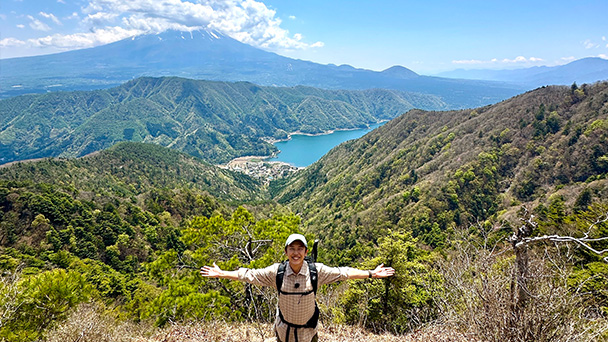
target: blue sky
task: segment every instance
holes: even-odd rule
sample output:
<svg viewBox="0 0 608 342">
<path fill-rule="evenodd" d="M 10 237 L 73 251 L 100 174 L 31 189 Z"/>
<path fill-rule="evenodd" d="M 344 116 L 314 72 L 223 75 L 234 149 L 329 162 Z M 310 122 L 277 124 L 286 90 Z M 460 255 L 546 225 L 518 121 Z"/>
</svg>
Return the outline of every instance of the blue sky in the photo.
<svg viewBox="0 0 608 342">
<path fill-rule="evenodd" d="M 562 64 L 585 57 L 600 57 L 608 59 L 608 0 L 567 1 L 563 0 L 454 1 L 310 0 L 35 0 L 3 0 L 0 4 L 0 58 L 7 58 L 51 53 L 105 44 L 139 34 L 175 29 L 212 28 L 223 32 L 238 40 L 279 54 L 326 64 L 349 64 L 355 67 L 382 70 L 394 65 L 401 65 L 425 75 L 453 69 L 500 69 Z"/>
</svg>

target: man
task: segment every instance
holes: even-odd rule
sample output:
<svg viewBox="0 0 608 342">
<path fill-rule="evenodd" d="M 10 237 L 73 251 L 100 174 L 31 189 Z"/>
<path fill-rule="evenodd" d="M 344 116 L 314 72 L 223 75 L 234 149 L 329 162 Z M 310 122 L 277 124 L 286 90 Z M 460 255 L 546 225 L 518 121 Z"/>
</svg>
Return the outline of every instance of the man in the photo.
<svg viewBox="0 0 608 342">
<path fill-rule="evenodd" d="M 393 268 L 380 265 L 373 270 L 363 270 L 347 267 L 329 267 L 319 263 L 310 263 L 305 260 L 308 250 L 305 237 L 300 234 L 291 234 L 285 242 L 285 251 L 288 261 L 288 265 L 275 264 L 263 269 L 255 269 L 241 268 L 236 271 L 223 271 L 214 263 L 213 267 L 205 266 L 201 268 L 200 274 L 205 277 L 219 278 L 243 281 L 256 285 L 274 287 L 279 291 L 279 303 L 274 327 L 279 342 L 318 342 L 317 330 L 318 312 L 315 299 L 316 289 L 322 285 L 348 279 L 383 278 L 392 276 L 396 272 Z"/>
</svg>

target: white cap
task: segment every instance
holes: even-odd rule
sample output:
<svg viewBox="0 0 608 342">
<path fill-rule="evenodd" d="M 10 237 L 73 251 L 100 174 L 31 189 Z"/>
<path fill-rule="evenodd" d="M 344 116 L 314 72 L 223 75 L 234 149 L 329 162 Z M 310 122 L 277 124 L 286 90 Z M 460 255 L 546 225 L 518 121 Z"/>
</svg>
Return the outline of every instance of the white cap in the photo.
<svg viewBox="0 0 608 342">
<path fill-rule="evenodd" d="M 303 235 L 299 234 L 292 234 L 287 238 L 286 242 L 285 247 L 289 246 L 291 244 L 296 241 L 301 241 L 307 249 L 307 243 L 306 239 Z"/>
</svg>

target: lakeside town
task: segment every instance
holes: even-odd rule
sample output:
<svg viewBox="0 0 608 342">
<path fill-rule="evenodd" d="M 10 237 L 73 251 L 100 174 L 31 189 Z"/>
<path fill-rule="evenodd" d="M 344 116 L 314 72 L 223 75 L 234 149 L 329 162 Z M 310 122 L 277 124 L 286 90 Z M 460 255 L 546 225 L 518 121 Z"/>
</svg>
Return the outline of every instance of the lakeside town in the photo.
<svg viewBox="0 0 608 342">
<path fill-rule="evenodd" d="M 286 177 L 302 169 L 301 167 L 297 167 L 283 162 L 276 161 L 268 162 L 265 157 L 253 156 L 242 157 L 236 158 L 224 165 L 217 165 L 221 168 L 243 173 L 255 178 L 262 180 L 266 184 L 275 179 Z"/>
</svg>

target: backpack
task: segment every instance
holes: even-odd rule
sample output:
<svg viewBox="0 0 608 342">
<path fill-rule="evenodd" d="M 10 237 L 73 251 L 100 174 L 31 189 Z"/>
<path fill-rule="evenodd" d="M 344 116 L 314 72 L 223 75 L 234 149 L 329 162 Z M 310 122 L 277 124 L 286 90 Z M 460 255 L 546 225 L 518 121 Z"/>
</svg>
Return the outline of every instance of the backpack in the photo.
<svg viewBox="0 0 608 342">
<path fill-rule="evenodd" d="M 314 292 L 315 296 L 316 296 L 318 284 L 318 273 L 314 261 L 310 258 L 306 256 L 305 260 L 308 264 L 313 290 L 305 292 L 286 292 L 281 290 L 285 271 L 289 261 L 285 261 L 279 264 L 279 266 L 276 278 L 276 286 L 280 294 L 287 295 L 307 295 Z M 298 342 L 297 331 L 298 328 L 316 328 L 318 321 L 320 312 L 315 301 L 315 311 L 313 315 L 306 324 L 302 325 L 293 324 L 285 320 L 279 308 L 278 313 L 280 320 L 288 326 L 285 342 L 289 342 L 289 337 L 290 329 L 294 327 L 294 335 L 297 342 Z"/>
</svg>

